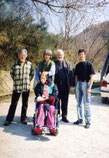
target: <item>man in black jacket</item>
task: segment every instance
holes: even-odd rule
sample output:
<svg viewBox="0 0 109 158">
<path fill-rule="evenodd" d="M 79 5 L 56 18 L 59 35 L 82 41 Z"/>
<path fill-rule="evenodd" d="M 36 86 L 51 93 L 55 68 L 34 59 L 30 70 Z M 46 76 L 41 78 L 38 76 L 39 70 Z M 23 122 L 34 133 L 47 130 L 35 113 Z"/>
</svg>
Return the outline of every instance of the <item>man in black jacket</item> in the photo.
<svg viewBox="0 0 109 158">
<path fill-rule="evenodd" d="M 64 51 L 60 49 L 58 49 L 57 52 L 57 60 L 55 62 L 56 69 L 55 78 L 55 82 L 57 85 L 59 93 L 59 97 L 58 95 L 60 101 L 61 101 L 62 116 L 62 120 L 67 123 L 68 122 L 69 122 L 67 118 L 68 101 L 69 93 L 70 90 L 73 85 L 73 76 L 72 67 L 71 63 L 64 60 Z"/>
</svg>

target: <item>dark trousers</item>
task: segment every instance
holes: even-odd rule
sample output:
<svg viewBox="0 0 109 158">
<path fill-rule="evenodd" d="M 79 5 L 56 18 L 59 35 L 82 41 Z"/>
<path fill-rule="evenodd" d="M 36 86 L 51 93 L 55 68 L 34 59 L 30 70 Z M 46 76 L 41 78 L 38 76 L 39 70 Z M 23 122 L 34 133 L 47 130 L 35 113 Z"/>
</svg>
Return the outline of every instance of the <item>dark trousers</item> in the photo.
<svg viewBox="0 0 109 158">
<path fill-rule="evenodd" d="M 63 83 L 58 85 L 57 83 L 57 85 L 59 93 L 59 97 L 58 95 L 60 102 L 62 113 L 62 117 L 67 117 L 68 106 L 68 102 L 69 92 L 68 87 L 64 81 Z"/>
<path fill-rule="evenodd" d="M 13 120 L 15 113 L 19 98 L 20 98 L 21 93 L 17 93 L 16 91 L 13 91 L 11 102 L 10 108 L 9 109 L 8 114 L 6 118 L 7 121 L 13 121 Z M 21 116 L 21 120 L 24 120 L 26 117 L 26 115 L 28 104 L 29 91 L 30 93 L 29 89 L 27 92 L 23 92 L 22 95 L 22 105 Z"/>
</svg>

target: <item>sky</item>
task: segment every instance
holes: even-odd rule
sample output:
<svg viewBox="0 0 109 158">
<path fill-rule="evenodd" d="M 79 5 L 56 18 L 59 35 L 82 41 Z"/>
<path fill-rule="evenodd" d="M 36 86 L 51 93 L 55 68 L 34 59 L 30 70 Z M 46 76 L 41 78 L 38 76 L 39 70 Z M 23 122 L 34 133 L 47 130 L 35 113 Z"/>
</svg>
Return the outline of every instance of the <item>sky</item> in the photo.
<svg viewBox="0 0 109 158">
<path fill-rule="evenodd" d="M 82 10 L 81 14 L 76 12 L 77 13 L 73 13 L 72 16 L 69 16 L 70 30 L 70 36 L 75 36 L 75 35 L 80 33 L 81 32 L 87 27 L 93 24 L 97 24 L 101 23 L 105 21 L 109 21 L 109 4 L 105 6 L 107 7 L 103 7 L 96 9 L 97 8 L 92 8 L 88 7 L 87 9 L 83 10 Z M 47 22 L 49 27 L 48 28 L 48 32 L 55 34 L 64 33 L 65 33 L 65 18 L 60 15 L 62 14 L 58 14 L 52 13 L 48 8 L 47 10 L 45 6 L 41 6 L 42 7 L 43 7 L 42 11 L 38 11 L 41 13 L 37 14 L 39 13 L 37 12 L 35 7 L 34 9 L 31 8 L 31 10 L 33 17 L 34 18 L 36 23 L 40 20 L 41 17 L 44 17 Z M 32 4 L 31 0 L 28 0 L 28 1 L 31 7 L 32 6 Z M 44 9 L 48 14 L 43 14 Z M 39 9 L 40 8 L 40 5 L 39 5 L 37 9 Z M 105 1 L 109 2 L 109 0 L 107 0 Z M 71 25 L 71 21 L 73 21 L 72 23 Z M 98 1 L 96 0 L 95 0 L 93 1 Z M 8 7 L 7 9 L 9 9 Z M 77 25 L 78 23 L 78 27 Z M 80 21 L 82 22 L 79 22 Z"/>
<path fill-rule="evenodd" d="M 109 21 L 109 3 L 106 7 L 96 8 L 98 9 L 93 8 L 93 9 L 88 8 L 87 12 L 83 13 L 85 15 L 81 15 L 85 17 L 83 18 L 82 19 L 82 20 L 78 27 L 76 31 L 75 32 L 74 27 L 75 26 L 77 21 L 79 21 L 80 17 L 79 15 L 76 15 L 77 17 L 74 23 L 74 25 L 73 27 L 72 25 L 72 30 L 71 32 L 72 36 L 73 36 L 80 33 L 81 32 L 87 27 L 93 24 L 97 24 L 101 23 L 105 21 Z M 50 17 L 47 18 L 47 22 L 48 20 L 49 26 L 48 31 L 52 33 L 55 33 L 56 34 L 60 32 L 60 25 L 63 25 L 64 27 L 64 19 L 60 20 L 58 16 L 53 16 L 55 15 L 51 14 Z"/>
</svg>

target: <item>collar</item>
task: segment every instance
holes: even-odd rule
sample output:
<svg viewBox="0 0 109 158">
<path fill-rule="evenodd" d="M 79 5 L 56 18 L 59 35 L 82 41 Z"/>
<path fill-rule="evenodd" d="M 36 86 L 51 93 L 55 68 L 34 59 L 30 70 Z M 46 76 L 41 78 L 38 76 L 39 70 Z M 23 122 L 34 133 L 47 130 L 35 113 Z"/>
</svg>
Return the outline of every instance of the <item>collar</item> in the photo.
<svg viewBox="0 0 109 158">
<path fill-rule="evenodd" d="M 19 61 L 18 59 L 18 64 L 21 65 L 20 59 Z M 27 63 L 27 60 L 26 60 L 24 64 Z"/>
<path fill-rule="evenodd" d="M 43 61 L 45 65 L 45 62 L 47 64 L 51 63 L 51 59 L 50 61 L 49 59 L 47 63 L 44 59 Z"/>
</svg>

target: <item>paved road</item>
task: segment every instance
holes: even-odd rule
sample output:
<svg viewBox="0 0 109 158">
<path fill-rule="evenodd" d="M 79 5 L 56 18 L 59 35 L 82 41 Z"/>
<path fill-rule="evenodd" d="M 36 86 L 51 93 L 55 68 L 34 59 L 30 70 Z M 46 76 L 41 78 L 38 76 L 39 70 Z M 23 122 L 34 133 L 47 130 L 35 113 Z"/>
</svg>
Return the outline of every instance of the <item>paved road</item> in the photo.
<svg viewBox="0 0 109 158">
<path fill-rule="evenodd" d="M 60 121 L 59 134 L 58 136 L 51 136 L 47 134 L 39 136 L 37 136 L 31 135 L 31 133 L 32 117 L 34 112 L 34 96 L 32 93 L 29 101 L 28 116 L 28 125 L 24 125 L 20 123 L 21 101 L 21 99 L 19 102 L 14 121 L 11 125 L 7 127 L 3 126 L 10 102 L 10 97 L 7 99 L 1 101 L 0 106 L 0 158 L 109 158 L 109 105 L 103 104 L 101 103 L 100 96 L 92 96 L 92 104 L 91 108 L 92 112 L 92 124 L 90 129 L 86 129 L 85 130 L 84 125 L 77 126 L 73 125 L 73 122 L 77 119 L 76 114 L 76 102 L 75 97 L 74 95 L 70 95 L 69 100 L 69 113 L 68 118 L 71 122 L 67 124 Z"/>
</svg>

